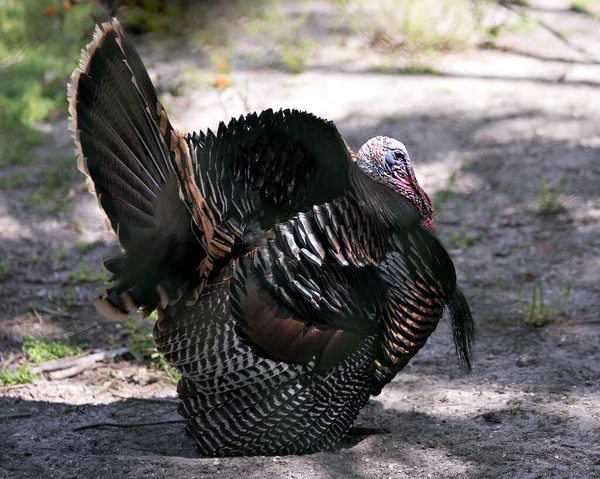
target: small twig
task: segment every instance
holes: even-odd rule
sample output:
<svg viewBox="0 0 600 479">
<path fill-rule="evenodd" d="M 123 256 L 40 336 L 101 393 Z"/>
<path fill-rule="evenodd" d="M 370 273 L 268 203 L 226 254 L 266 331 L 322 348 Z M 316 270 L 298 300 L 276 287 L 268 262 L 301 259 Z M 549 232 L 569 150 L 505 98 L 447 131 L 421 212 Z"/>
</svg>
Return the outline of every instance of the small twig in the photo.
<svg viewBox="0 0 600 479">
<path fill-rule="evenodd" d="M 32 308 L 33 312 L 34 315 L 39 324 L 43 326 L 45 325 L 44 321 L 42 317 L 36 308 Z"/>
<path fill-rule="evenodd" d="M 69 304 L 71 304 L 71 306 L 91 306 L 93 302 L 89 301 L 73 301 Z M 85 185 L 83 185 L 84 187 L 85 189 Z"/>
<path fill-rule="evenodd" d="M 23 413 L 25 414 L 21 414 L 9 415 L 0 417 L 0 422 L 5 421 L 17 419 L 26 418 L 30 417 L 33 415 L 30 413 Z"/>
<path fill-rule="evenodd" d="M 66 338 L 70 337 L 85 331 L 93 328 L 98 325 L 98 321 L 92 321 L 90 322 L 85 324 L 80 328 L 74 329 L 66 332 L 62 335 Z"/>
<path fill-rule="evenodd" d="M 43 372 L 62 370 L 84 365 L 92 364 L 101 360 L 108 359 L 125 354 L 130 351 L 127 347 L 112 350 L 108 350 L 76 358 L 68 358 L 49 361 L 42 364 L 32 369 L 32 373 L 37 374 Z"/>
<path fill-rule="evenodd" d="M 181 423 L 188 421 L 185 419 L 178 419 L 176 420 L 162 421 L 142 423 L 98 423 L 81 426 L 75 428 L 71 431 L 75 432 L 88 429 L 104 427 L 129 428 L 144 427 L 161 425 Z"/>
<path fill-rule="evenodd" d="M 0 391 L 5 391 L 17 389 L 27 387 L 31 385 L 32 384 L 29 383 L 25 384 L 20 384 L 5 386 L 0 386 Z"/>
<path fill-rule="evenodd" d="M 32 309 L 36 315 L 37 317 L 37 311 L 40 311 L 47 314 L 58 317 L 64 317 L 69 318 L 72 316 L 68 313 L 63 311 L 58 311 L 47 308 L 43 306 L 39 306 L 33 307 L 32 305 Z"/>
</svg>

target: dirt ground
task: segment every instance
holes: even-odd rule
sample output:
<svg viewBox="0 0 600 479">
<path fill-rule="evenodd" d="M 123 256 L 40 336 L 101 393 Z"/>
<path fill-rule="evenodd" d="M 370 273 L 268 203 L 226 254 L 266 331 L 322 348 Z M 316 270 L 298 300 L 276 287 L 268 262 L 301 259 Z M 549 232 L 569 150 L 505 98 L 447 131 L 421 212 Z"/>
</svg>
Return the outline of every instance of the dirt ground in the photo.
<svg viewBox="0 0 600 479">
<path fill-rule="evenodd" d="M 581 48 L 598 57 L 590 59 L 542 29 L 527 36 L 509 35 L 498 50 L 474 50 L 446 55 L 434 61 L 440 75 L 375 74 L 364 57 L 342 65 L 318 60 L 300 75 L 261 70 L 233 71 L 238 85 L 218 96 L 213 90 L 200 90 L 182 74 L 195 60 L 183 52 L 170 55 L 146 38 L 139 38 L 140 50 L 163 91 L 180 81 L 179 95 L 163 95 L 174 124 L 184 129 L 214 127 L 218 120 L 263 108 L 297 107 L 333 120 L 354 149 L 376 134 L 393 136 L 406 143 L 422 185 L 440 206 L 436 222 L 457 267 L 459 281 L 471 303 L 478 331 L 473 375 L 463 376 L 455 359 L 448 327 L 443 323 L 410 365 L 363 410 L 356 425 L 385 429 L 379 434 L 348 440 L 332 451 L 303 456 L 220 459 L 198 458 L 181 422 L 144 426 L 144 422 L 177 421 L 175 387 L 159 371 L 136 362 L 115 361 L 66 380 L 43 379 L 31 385 L 0 388 L 0 478 L 346 478 L 600 478 L 600 63 L 600 26 L 582 14 L 553 11 L 559 2 L 549 2 L 535 14 L 568 30 Z M 94 201 L 78 178 L 67 209 L 51 216 L 23 206 L 23 198 L 32 192 L 26 187 L 0 191 L 0 255 L 11 260 L 12 274 L 0 279 L 0 351 L 18 355 L 24 334 L 71 334 L 89 350 L 109 349 L 124 340 L 122 330 L 99 317 L 89 303 L 98 290 L 86 282 L 69 288 L 68 273 L 83 261 L 97 269 L 111 239 Z M 534 286 L 542 284 L 548 309 L 546 325 L 535 327 L 525 323 L 523 302 L 532 302 Z M 64 121 L 53 125 L 50 142 L 37 152 L 42 163 L 52 153 L 68 154 L 72 149 Z M 543 215 L 543 179 L 552 186 L 564 178 L 556 211 Z M 101 243 L 83 254 L 75 245 L 81 241 Z M 133 427 L 80 427 L 100 423 L 138 424 Z M 32 315 L 31 302 L 47 305 L 48 312 Z M 69 290 L 68 312 L 54 313 L 63 302 Z M 562 307 L 557 303 L 571 284 L 571 293 Z M 67 254 L 57 262 L 52 258 L 59 247 Z"/>
</svg>

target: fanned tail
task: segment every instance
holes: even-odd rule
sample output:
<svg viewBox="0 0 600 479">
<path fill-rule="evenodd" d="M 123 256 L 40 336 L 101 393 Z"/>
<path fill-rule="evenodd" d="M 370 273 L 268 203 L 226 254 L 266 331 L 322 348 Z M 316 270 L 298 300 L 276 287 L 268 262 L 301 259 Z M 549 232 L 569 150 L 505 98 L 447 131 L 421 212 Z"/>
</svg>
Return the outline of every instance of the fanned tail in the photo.
<svg viewBox="0 0 600 479">
<path fill-rule="evenodd" d="M 473 344 L 476 329 L 468 302 L 461 290 L 457 287 L 449 302 L 448 306 L 456 351 L 460 364 L 466 371 L 471 372 L 472 368 Z"/>
<path fill-rule="evenodd" d="M 191 216 L 186 206 L 179 198 L 179 183 L 171 158 L 171 145 L 183 143 L 181 135 L 172 128 L 141 60 L 132 44 L 125 38 L 118 22 L 114 20 L 96 27 L 93 40 L 82 53 L 80 65 L 74 72 L 68 88 L 70 127 L 75 141 L 78 167 L 86 175 L 90 192 L 96 195 L 110 225 L 117 235 L 122 249 L 104 264 L 113 275 L 113 286 L 95 303 L 100 313 L 107 317 L 120 318 L 143 307 L 148 311 L 173 302 L 196 286 L 197 276 L 194 271 L 202 259 L 204 252 L 196 237 L 202 234 L 194 228 Z"/>
</svg>

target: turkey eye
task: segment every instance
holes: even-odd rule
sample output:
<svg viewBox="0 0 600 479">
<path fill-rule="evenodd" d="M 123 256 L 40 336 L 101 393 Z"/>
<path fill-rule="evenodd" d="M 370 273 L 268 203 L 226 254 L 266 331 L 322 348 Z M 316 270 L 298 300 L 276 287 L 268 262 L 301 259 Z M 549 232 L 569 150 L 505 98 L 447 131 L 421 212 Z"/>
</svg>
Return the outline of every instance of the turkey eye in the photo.
<svg viewBox="0 0 600 479">
<path fill-rule="evenodd" d="M 396 150 L 394 153 L 394 155 L 395 159 L 400 160 L 404 160 L 404 155 L 402 151 Z"/>
</svg>

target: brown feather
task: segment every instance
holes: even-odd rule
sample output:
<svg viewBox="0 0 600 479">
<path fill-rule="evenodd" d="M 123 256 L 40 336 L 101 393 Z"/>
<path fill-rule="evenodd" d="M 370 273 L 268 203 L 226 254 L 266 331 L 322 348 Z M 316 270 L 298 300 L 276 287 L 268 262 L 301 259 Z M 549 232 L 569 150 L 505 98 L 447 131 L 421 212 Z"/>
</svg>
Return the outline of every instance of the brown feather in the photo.
<svg viewBox="0 0 600 479">
<path fill-rule="evenodd" d="M 336 330 L 328 330 L 320 329 L 314 326 L 308 326 L 296 319 L 289 313 L 285 312 L 286 316 L 282 317 L 283 308 L 267 299 L 257 291 L 253 290 L 239 303 L 245 314 L 246 325 L 241 328 L 244 333 L 253 343 L 270 356 L 280 360 L 307 363 L 316 357 L 317 365 L 320 369 L 328 370 L 354 352 L 362 337 L 357 334 Z"/>
</svg>

